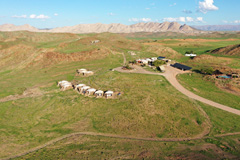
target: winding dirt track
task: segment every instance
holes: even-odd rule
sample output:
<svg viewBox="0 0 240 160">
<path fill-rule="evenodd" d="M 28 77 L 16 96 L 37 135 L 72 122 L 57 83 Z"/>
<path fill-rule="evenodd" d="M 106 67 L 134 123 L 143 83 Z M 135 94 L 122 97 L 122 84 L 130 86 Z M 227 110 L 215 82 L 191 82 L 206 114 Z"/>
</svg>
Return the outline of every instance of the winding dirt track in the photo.
<svg viewBox="0 0 240 160">
<path fill-rule="evenodd" d="M 85 135 L 90 136 L 98 136 L 111 138 L 115 138 L 129 140 L 145 141 L 162 142 L 177 142 L 195 140 L 205 139 L 208 138 L 213 138 L 211 137 L 206 137 L 188 138 L 145 138 L 137 137 L 125 136 L 109 134 L 100 133 L 88 132 L 76 132 L 78 133 L 74 133 L 68 134 L 63 136 L 52 140 L 44 144 L 37 147 L 31 149 L 27 151 L 16 155 L 1 159 L 2 160 L 7 160 L 17 158 L 23 156 L 41 149 L 54 144 L 62 140 L 75 136 L 81 136 Z M 239 135 L 240 133 L 240 132 L 236 132 L 234 133 L 230 133 L 214 136 L 217 137 L 223 137 L 228 136 Z"/>
<path fill-rule="evenodd" d="M 187 73 L 185 72 L 180 70 L 172 67 L 170 66 L 166 66 L 166 72 L 164 73 L 156 73 L 144 70 L 142 67 L 135 65 L 133 65 L 134 70 L 123 70 L 122 67 L 115 68 L 116 71 L 126 73 L 135 73 L 146 74 L 157 75 L 161 75 L 165 77 L 176 89 L 188 97 L 199 101 L 217 108 L 225 111 L 230 112 L 237 115 L 240 115 L 240 110 L 229 107 L 215 102 L 199 96 L 193 93 L 186 89 L 177 81 L 176 76 L 178 74 Z"/>
</svg>

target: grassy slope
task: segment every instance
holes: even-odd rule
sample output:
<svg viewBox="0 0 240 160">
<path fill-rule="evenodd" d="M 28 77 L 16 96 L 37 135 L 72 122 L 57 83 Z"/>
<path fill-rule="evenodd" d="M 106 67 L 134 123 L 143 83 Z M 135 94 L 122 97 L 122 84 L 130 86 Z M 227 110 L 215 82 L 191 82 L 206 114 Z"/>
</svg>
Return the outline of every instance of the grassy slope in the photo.
<svg viewBox="0 0 240 160">
<path fill-rule="evenodd" d="M 240 136 L 235 136 L 223 138 L 215 138 L 211 139 L 194 141 L 184 142 L 156 142 L 136 141 L 117 139 L 99 137 L 83 136 L 79 136 L 66 139 L 52 146 L 47 147 L 38 151 L 16 159 L 208 159 L 237 159 L 240 155 L 240 147 L 239 140 Z"/>
<path fill-rule="evenodd" d="M 225 40 L 219 40 L 215 42 L 200 42 L 196 39 L 195 41 L 190 41 L 192 42 L 186 41 L 187 42 L 176 40 L 167 40 L 157 41 L 165 46 L 173 48 L 173 49 L 182 54 L 185 54 L 186 51 L 193 51 L 199 55 L 204 53 L 207 51 L 222 47 L 229 46 L 227 45 L 239 44 L 240 42 L 239 38 L 233 41 Z"/>
<path fill-rule="evenodd" d="M 1 145 L 5 150 L 3 155 L 11 150 L 12 153 L 41 144 L 55 137 L 73 132 L 82 131 L 89 131 L 146 137 L 188 137 L 202 132 L 204 124 L 204 118 L 198 111 L 190 100 L 176 91 L 163 77 L 155 76 L 132 74 L 123 74 L 109 71 L 110 68 L 116 67 L 119 63 L 116 56 L 102 60 L 95 61 L 94 64 L 80 62 L 57 66 L 40 71 L 26 71 L 16 75 L 16 77 L 9 79 L 12 76 L 1 77 L 1 83 L 7 81 L 14 87 L 18 87 L 16 81 L 24 81 L 24 87 L 28 88 L 35 85 L 44 84 L 39 86 L 41 90 L 53 92 L 40 97 L 23 99 L 1 103 L 1 139 L 5 141 Z M 124 94 L 118 99 L 114 100 L 110 100 L 90 98 L 78 95 L 75 91 L 55 92 L 59 90 L 56 85 L 56 81 L 61 79 L 72 80 L 77 80 L 96 88 L 105 90 L 110 89 L 116 91 L 122 91 Z M 74 76 L 76 68 L 87 68 L 96 72 L 95 76 L 84 78 Z M 12 146 L 16 147 L 12 152 Z M 43 86 L 48 84 L 48 88 Z"/>
<path fill-rule="evenodd" d="M 216 87 L 214 83 L 209 81 L 203 80 L 203 78 L 201 74 L 194 73 L 192 74 L 184 74 L 180 75 L 177 77 L 181 84 L 186 88 L 192 92 L 197 94 L 198 95 L 214 101 L 237 109 L 240 109 L 240 97 L 236 95 L 229 93 L 223 91 L 217 87 Z"/>
<path fill-rule="evenodd" d="M 127 60 L 132 60 L 133 57 L 126 53 L 129 50 L 140 51 L 136 57 L 140 57 L 155 56 L 156 54 L 147 51 L 140 46 L 136 45 L 132 42 L 128 42 L 123 39 L 119 39 L 110 34 L 100 34 L 97 38 L 101 39 L 105 46 L 114 50 L 114 53 L 103 59 L 64 63 L 45 68 L 40 69 L 36 67 L 23 70 L 9 70 L 1 72 L 0 83 L 1 88 L 0 93 L 0 97 L 3 97 L 14 94 L 21 94 L 26 88 L 37 87 L 47 93 L 43 96 L 35 98 L 29 98 L 1 103 L 0 118 L 0 135 L 2 143 L 0 147 L 5 149 L 0 152 L 1 156 L 5 156 L 9 153 L 14 154 L 44 143 L 53 138 L 70 133 L 80 131 L 88 131 L 128 135 L 132 135 L 142 137 L 187 137 L 198 134 L 203 130 L 205 119 L 197 109 L 196 103 L 177 92 L 163 77 L 151 75 L 123 74 L 109 71 L 109 69 L 122 65 L 122 55 L 117 53 L 117 51 L 124 52 L 127 56 Z M 124 93 L 118 100 L 110 100 L 90 98 L 79 95 L 73 91 L 60 92 L 56 86 L 56 82 L 63 79 L 73 81 L 71 80 L 82 82 L 98 89 L 120 91 Z M 232 123 L 224 123 L 230 119 L 223 121 L 218 121 L 219 116 L 222 120 L 226 117 L 221 117 L 222 112 L 205 107 L 207 113 L 219 112 L 218 117 L 214 114 L 209 114 L 215 129 L 212 130 L 211 134 L 233 131 L 240 131 L 236 125 L 240 118 L 236 117 Z M 122 140 L 120 145 L 114 145 L 113 150 L 107 149 L 108 153 L 122 148 L 123 152 L 130 150 L 135 146 L 141 149 L 136 149 L 136 153 L 141 153 L 144 149 L 140 146 L 152 146 L 155 154 L 151 157 L 162 157 L 156 152 L 160 152 L 158 143 L 147 144 L 144 142 L 123 142 Z M 74 76 L 76 68 L 86 68 L 94 71 L 95 75 L 91 77 L 85 78 Z M 57 48 L 62 42 L 57 42 L 57 46 L 53 41 L 49 44 L 37 43 L 36 47 L 45 48 Z M 172 153 L 166 152 L 179 143 L 168 143 L 162 154 L 167 155 L 177 153 L 177 147 Z M 99 147 L 102 148 L 107 143 L 100 143 L 95 149 L 88 153 L 93 156 L 98 156 Z M 72 152 L 76 143 L 71 146 L 63 147 L 66 152 L 66 157 L 71 157 Z M 61 149 L 48 152 L 53 159 L 54 155 L 63 151 Z M 104 42 L 107 36 L 112 36 L 113 42 L 109 43 Z M 63 48 L 60 52 L 65 53 L 72 52 L 70 48 Z M 94 143 L 86 141 L 88 151 Z M 87 43 L 89 43 L 89 39 L 82 35 Z M 76 40 L 73 48 L 79 43 Z M 40 152 L 44 158 L 45 153 Z M 67 39 L 64 43 L 70 43 Z M 116 140 L 110 143 L 116 144 Z"/>
<path fill-rule="evenodd" d="M 231 159 L 236 158 L 240 156 L 240 136 L 230 136 L 222 138 L 211 138 L 193 141 L 183 142 L 151 142 L 131 140 L 116 139 L 110 138 L 86 136 L 75 136 L 59 142 L 55 144 L 40 150 L 27 155 L 23 156 L 17 159 L 76 159 L 95 159 L 100 157 L 110 159 L 118 158 L 122 159 L 126 158 L 127 159 L 166 159 L 170 158 L 174 159 L 178 158 L 185 159 L 183 158 L 192 159 Z M 239 123 L 240 117 L 204 104 L 198 102 L 206 112 L 209 116 L 211 121 L 212 127 L 210 134 L 210 136 L 218 134 L 234 132 L 239 132 L 240 128 Z"/>
</svg>

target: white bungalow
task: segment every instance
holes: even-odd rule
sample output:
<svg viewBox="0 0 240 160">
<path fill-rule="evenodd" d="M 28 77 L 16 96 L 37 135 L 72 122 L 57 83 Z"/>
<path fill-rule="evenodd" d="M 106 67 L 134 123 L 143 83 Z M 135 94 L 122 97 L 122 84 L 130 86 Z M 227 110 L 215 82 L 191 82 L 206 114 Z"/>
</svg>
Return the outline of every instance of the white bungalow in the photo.
<svg viewBox="0 0 240 160">
<path fill-rule="evenodd" d="M 152 62 L 153 61 L 149 58 L 148 58 L 144 60 L 148 61 L 148 63 Z"/>
<path fill-rule="evenodd" d="M 82 87 L 79 91 L 80 94 L 85 94 L 88 89 L 90 89 L 90 86 L 86 86 Z"/>
<path fill-rule="evenodd" d="M 157 57 L 153 57 L 151 58 L 152 62 L 153 62 L 157 60 Z"/>
<path fill-rule="evenodd" d="M 111 98 L 113 97 L 113 91 L 106 91 L 104 94 L 105 98 L 108 98 L 106 99 Z"/>
<path fill-rule="evenodd" d="M 62 91 L 68 90 L 73 88 L 72 85 L 73 84 L 64 84 L 61 88 Z"/>
<path fill-rule="evenodd" d="M 94 94 L 96 91 L 96 89 L 94 88 L 90 88 L 89 90 L 88 88 L 85 94 L 87 96 L 94 95 Z"/>
<path fill-rule="evenodd" d="M 103 96 L 104 92 L 101 90 L 97 90 L 94 94 L 96 98 L 104 97 Z"/>
<path fill-rule="evenodd" d="M 78 90 L 83 87 L 87 85 L 84 84 L 78 84 L 75 86 L 75 90 Z"/>
<path fill-rule="evenodd" d="M 73 88 L 72 85 L 72 83 L 64 80 L 59 82 L 58 81 L 58 86 L 59 86 L 61 90 L 66 90 L 72 88 Z"/>
<path fill-rule="evenodd" d="M 192 57 L 196 57 L 198 55 L 194 54 L 185 54 L 185 56 Z"/>
<path fill-rule="evenodd" d="M 61 84 L 66 83 L 71 83 L 65 80 L 61 80 L 63 81 L 59 81 L 57 86 L 59 86 L 60 88 Z"/>
<path fill-rule="evenodd" d="M 144 59 L 141 60 L 143 64 L 148 64 L 148 61 Z"/>
<path fill-rule="evenodd" d="M 92 44 L 99 43 L 101 41 L 99 40 L 95 40 L 91 41 Z"/>
<path fill-rule="evenodd" d="M 88 70 L 81 68 L 83 69 L 78 69 L 77 72 L 78 74 L 82 74 L 84 72 Z"/>
<path fill-rule="evenodd" d="M 86 71 L 88 72 L 84 72 L 83 75 L 85 76 L 89 76 L 94 74 L 94 72 L 92 71 Z"/>
</svg>

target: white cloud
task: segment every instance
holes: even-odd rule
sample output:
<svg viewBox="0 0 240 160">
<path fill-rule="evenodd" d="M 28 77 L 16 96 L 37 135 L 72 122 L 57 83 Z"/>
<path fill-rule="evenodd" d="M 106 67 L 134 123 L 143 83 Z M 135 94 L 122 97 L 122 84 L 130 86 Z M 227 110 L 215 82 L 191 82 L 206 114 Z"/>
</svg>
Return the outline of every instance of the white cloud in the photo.
<svg viewBox="0 0 240 160">
<path fill-rule="evenodd" d="M 221 22 L 226 23 L 230 23 L 228 21 L 224 20 Z"/>
<path fill-rule="evenodd" d="M 146 10 L 150 10 L 150 8 L 145 8 Z"/>
<path fill-rule="evenodd" d="M 114 13 L 110 13 L 107 15 L 114 16 L 116 15 Z"/>
<path fill-rule="evenodd" d="M 191 17 L 186 17 L 186 21 L 189 22 L 193 22 L 195 20 Z"/>
<path fill-rule="evenodd" d="M 18 15 L 15 15 L 11 17 L 14 18 L 27 18 L 27 15 L 23 15 L 19 16 Z"/>
<path fill-rule="evenodd" d="M 240 23 L 240 20 L 235 20 L 234 23 Z"/>
<path fill-rule="evenodd" d="M 28 17 L 32 19 L 36 18 L 36 16 L 37 15 L 33 14 Z"/>
<path fill-rule="evenodd" d="M 199 11 L 203 13 L 207 13 L 209 11 L 214 11 L 220 9 L 212 3 L 214 3 L 214 0 L 205 0 L 201 2 L 200 0 L 199 5 Z"/>
<path fill-rule="evenodd" d="M 191 10 L 187 10 L 185 9 L 181 12 L 188 14 L 192 14 L 192 11 Z"/>
<path fill-rule="evenodd" d="M 168 5 L 171 7 L 177 5 L 177 3 L 173 3 L 173 4 Z"/>
<path fill-rule="evenodd" d="M 58 16 L 58 13 L 55 13 L 54 16 Z"/>
<path fill-rule="evenodd" d="M 177 18 L 170 17 L 166 17 L 168 18 L 163 18 L 163 21 L 176 22 L 204 22 L 203 19 L 203 17 L 191 18 L 193 17 L 175 17 Z"/>
<path fill-rule="evenodd" d="M 128 20 L 131 22 L 148 22 L 152 21 L 151 18 L 132 18 Z"/>
<path fill-rule="evenodd" d="M 204 22 L 203 19 L 203 17 L 197 17 L 196 20 L 198 22 Z"/>
<path fill-rule="evenodd" d="M 34 14 L 33 14 L 29 16 L 29 18 L 34 19 L 49 19 L 50 17 L 42 14 L 38 15 L 38 16 Z"/>
<path fill-rule="evenodd" d="M 163 21 L 178 22 L 185 22 L 186 20 L 186 18 L 184 17 L 172 18 L 174 17 L 166 17 L 168 18 L 163 18 Z"/>
</svg>

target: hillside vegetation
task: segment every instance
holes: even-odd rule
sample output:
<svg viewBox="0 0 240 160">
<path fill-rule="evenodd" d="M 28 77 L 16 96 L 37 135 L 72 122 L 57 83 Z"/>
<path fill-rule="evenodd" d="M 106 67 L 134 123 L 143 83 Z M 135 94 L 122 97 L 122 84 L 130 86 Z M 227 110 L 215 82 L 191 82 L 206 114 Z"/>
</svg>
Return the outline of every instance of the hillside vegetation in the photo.
<svg viewBox="0 0 240 160">
<path fill-rule="evenodd" d="M 210 53 L 222 55 L 236 56 L 240 56 L 240 44 L 236 44 L 238 45 L 232 45 L 225 47 L 220 48 L 210 51 Z"/>
<path fill-rule="evenodd" d="M 217 134 L 221 134 L 240 131 L 239 124 L 240 117 L 205 105 L 190 99 L 176 90 L 164 77 L 156 75 L 147 75 L 120 73 L 111 70 L 122 65 L 124 54 L 127 61 L 139 58 L 163 56 L 170 57 L 174 60 L 185 60 L 183 54 L 162 42 L 150 42 L 127 39 L 120 35 L 108 33 L 96 34 L 82 34 L 78 35 L 68 34 L 17 32 L 0 32 L 1 38 L 0 62 L 0 158 L 5 158 L 28 150 L 62 136 L 78 132 L 89 132 L 139 138 L 173 138 L 177 139 L 186 138 L 197 138 L 207 135 L 211 137 L 209 141 L 201 140 L 186 142 L 153 142 L 125 139 L 117 139 L 106 137 L 78 136 L 65 139 L 46 148 L 20 158 L 27 159 L 54 159 L 95 158 L 101 155 L 105 158 L 128 158 L 132 159 L 147 158 L 154 159 L 170 157 L 191 157 L 195 153 L 203 157 L 218 156 L 218 151 L 224 154 L 221 158 L 237 157 L 239 153 L 239 136 L 223 139 L 213 138 Z M 65 80 L 77 83 L 83 83 L 97 89 L 121 92 L 120 96 L 116 99 L 100 99 L 79 95 L 75 90 L 61 91 L 57 86 L 57 81 Z M 76 75 L 76 69 L 85 68 L 94 72 L 94 76 L 84 77 Z M 167 44 L 174 43 L 177 41 L 166 40 Z M 133 51 L 136 55 L 131 55 L 128 51 Z M 91 42 L 99 39 L 98 43 Z M 205 147 L 210 143 L 211 147 Z M 230 148 L 225 151 L 225 147 Z M 186 59 L 186 63 L 190 60 Z"/>
</svg>

